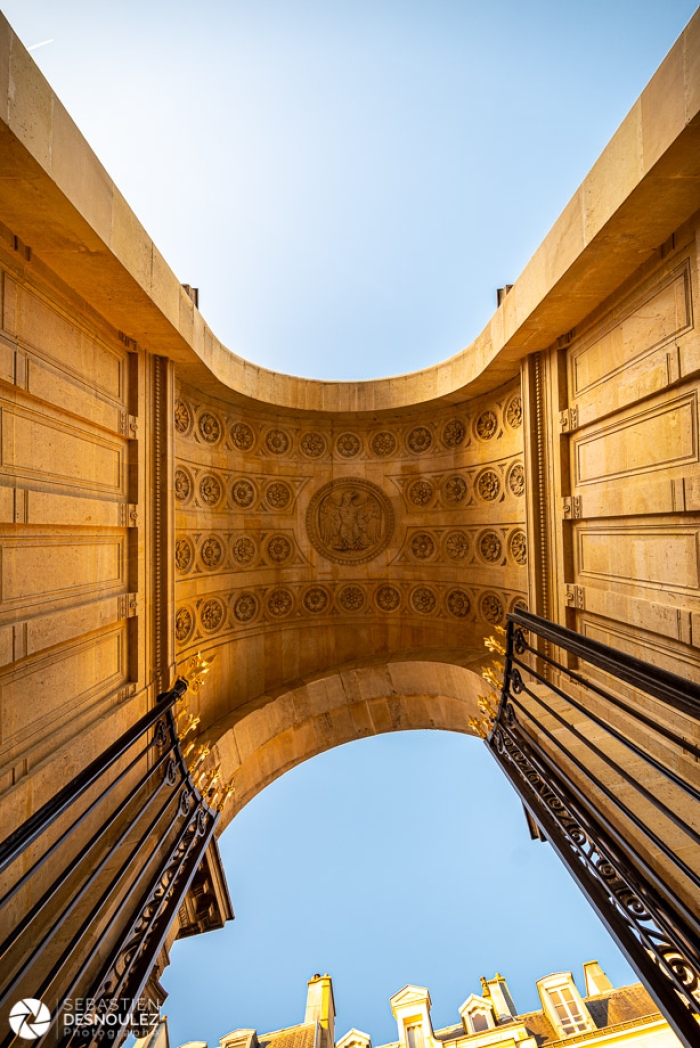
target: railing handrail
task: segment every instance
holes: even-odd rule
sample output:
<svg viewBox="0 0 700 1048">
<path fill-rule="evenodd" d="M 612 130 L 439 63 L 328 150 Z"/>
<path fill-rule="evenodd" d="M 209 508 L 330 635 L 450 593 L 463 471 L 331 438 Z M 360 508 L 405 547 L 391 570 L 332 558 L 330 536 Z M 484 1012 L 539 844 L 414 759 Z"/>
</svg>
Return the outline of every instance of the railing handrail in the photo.
<svg viewBox="0 0 700 1048">
<path fill-rule="evenodd" d="M 676 710 L 680 710 L 695 718 L 700 717 L 700 686 L 677 675 L 566 628 L 534 614 L 520 609 L 516 609 L 507 615 L 507 620 L 538 635 L 574 655 L 658 699 Z"/>
<path fill-rule="evenodd" d="M 153 708 L 77 775 L 12 833 L 0 843 L 0 874 L 9 867 L 42 833 L 51 824 L 92 786 L 114 762 L 118 759 L 178 701 L 187 690 L 187 682 L 179 677 L 170 690 L 159 695 Z"/>
</svg>

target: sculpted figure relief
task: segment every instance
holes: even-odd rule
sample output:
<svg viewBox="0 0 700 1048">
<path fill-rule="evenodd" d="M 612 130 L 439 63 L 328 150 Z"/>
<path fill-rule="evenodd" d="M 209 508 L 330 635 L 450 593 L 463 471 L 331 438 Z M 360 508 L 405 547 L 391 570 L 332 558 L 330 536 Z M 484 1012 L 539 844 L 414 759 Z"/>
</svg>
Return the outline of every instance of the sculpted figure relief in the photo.
<svg viewBox="0 0 700 1048">
<path fill-rule="evenodd" d="M 389 543 L 393 529 L 394 519 L 390 501 L 379 487 L 368 481 L 352 478 L 342 478 L 330 482 L 322 487 L 311 500 L 307 514 L 307 528 L 311 542 L 322 555 L 338 563 L 363 563 L 377 556 Z"/>
</svg>

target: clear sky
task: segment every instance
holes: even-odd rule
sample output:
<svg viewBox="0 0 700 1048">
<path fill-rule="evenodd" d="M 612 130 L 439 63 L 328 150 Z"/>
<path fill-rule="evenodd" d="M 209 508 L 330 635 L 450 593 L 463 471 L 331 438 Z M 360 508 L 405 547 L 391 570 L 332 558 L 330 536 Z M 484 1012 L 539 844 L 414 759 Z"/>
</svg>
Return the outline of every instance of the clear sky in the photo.
<svg viewBox="0 0 700 1048">
<path fill-rule="evenodd" d="M 274 369 L 308 376 L 351 380 L 418 369 L 451 355 L 475 338 L 494 310 L 496 287 L 514 281 L 694 11 L 692 0 L 498 0 L 169 0 L 3 0 L 2 9 L 27 46 L 38 45 L 34 57 L 181 281 L 200 287 L 201 310 L 217 335 L 236 352 Z M 535 1007 L 534 979 L 597 958 L 619 984 L 630 977 L 624 963 L 547 846 L 529 842 L 519 802 L 481 743 L 441 733 L 409 733 L 355 743 L 312 760 L 267 788 L 235 821 L 221 841 L 237 919 L 224 931 L 176 944 L 164 979 L 173 1044 L 200 1037 L 212 1044 L 233 1027 L 276 1028 L 302 1020 L 307 978 L 328 970 L 335 980 L 339 1035 L 355 1025 L 379 1044 L 396 1036 L 387 998 L 409 981 L 430 987 L 435 1025 L 454 1023 L 460 1003 L 478 988 L 479 974 L 506 973 L 519 1008 Z"/>
</svg>

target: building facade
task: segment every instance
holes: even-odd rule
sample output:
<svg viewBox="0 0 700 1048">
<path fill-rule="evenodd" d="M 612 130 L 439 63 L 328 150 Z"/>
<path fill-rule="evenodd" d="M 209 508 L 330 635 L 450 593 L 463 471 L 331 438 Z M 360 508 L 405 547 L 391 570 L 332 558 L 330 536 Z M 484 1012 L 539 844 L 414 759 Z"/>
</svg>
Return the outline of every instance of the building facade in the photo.
<svg viewBox="0 0 700 1048">
<path fill-rule="evenodd" d="M 389 1003 L 397 1025 L 397 1040 L 376 1048 L 538 1048 L 576 1046 L 580 1048 L 614 1048 L 676 1048 L 680 1043 L 647 992 L 640 984 L 614 988 L 596 960 L 585 964 L 582 994 L 570 972 L 553 973 L 536 981 L 541 1008 L 523 1013 L 517 1009 L 503 976 L 496 974 L 493 979 L 482 978 L 479 992 L 470 994 L 459 1008 L 459 1021 L 454 1025 L 434 1030 L 431 1017 L 431 1001 L 429 989 L 409 984 L 392 997 Z M 235 1030 L 219 1039 L 221 1048 L 333 1048 L 335 1009 L 331 976 L 316 975 L 310 980 L 304 1023 L 262 1035 L 251 1029 Z M 373 1048 L 370 1036 L 354 1028 L 335 1041 L 335 1048 Z M 167 1035 L 161 1029 L 142 1043 L 142 1048 L 155 1048 L 155 1038 Z M 192 1041 L 179 1048 L 208 1048 L 206 1041 Z"/>
</svg>

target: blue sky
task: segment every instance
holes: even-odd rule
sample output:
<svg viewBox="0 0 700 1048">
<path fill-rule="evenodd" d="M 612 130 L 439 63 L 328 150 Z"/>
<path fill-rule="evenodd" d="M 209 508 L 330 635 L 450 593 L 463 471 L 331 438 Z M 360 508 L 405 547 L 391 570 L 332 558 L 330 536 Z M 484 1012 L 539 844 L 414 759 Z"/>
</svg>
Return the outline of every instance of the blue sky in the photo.
<svg viewBox="0 0 700 1048">
<path fill-rule="evenodd" d="M 201 310 L 218 336 L 235 351 L 272 369 L 321 378 L 359 379 L 416 369 L 452 355 L 475 337 L 494 311 L 496 287 L 514 281 L 694 11 L 694 2 L 633 0 L 474 3 L 469 0 L 137 0 L 5 0 L 1 8 L 28 47 L 52 39 L 32 54 L 180 279 L 200 288 Z M 379 1044 L 396 1036 L 387 998 L 409 981 L 430 986 L 435 1025 L 455 1022 L 459 1005 L 496 967 L 507 976 L 519 1008 L 535 1007 L 534 979 L 597 957 L 618 984 L 630 977 L 623 961 L 546 845 L 529 843 L 518 799 L 477 741 L 439 733 L 413 733 L 363 741 L 318 757 L 275 782 L 246 808 L 221 840 L 237 919 L 224 931 L 175 945 L 165 977 L 173 1044 L 200 1037 L 212 1043 L 236 1026 L 269 1030 L 302 1020 L 307 978 L 327 970 L 335 977 L 339 1033 L 358 1026 Z"/>
</svg>

